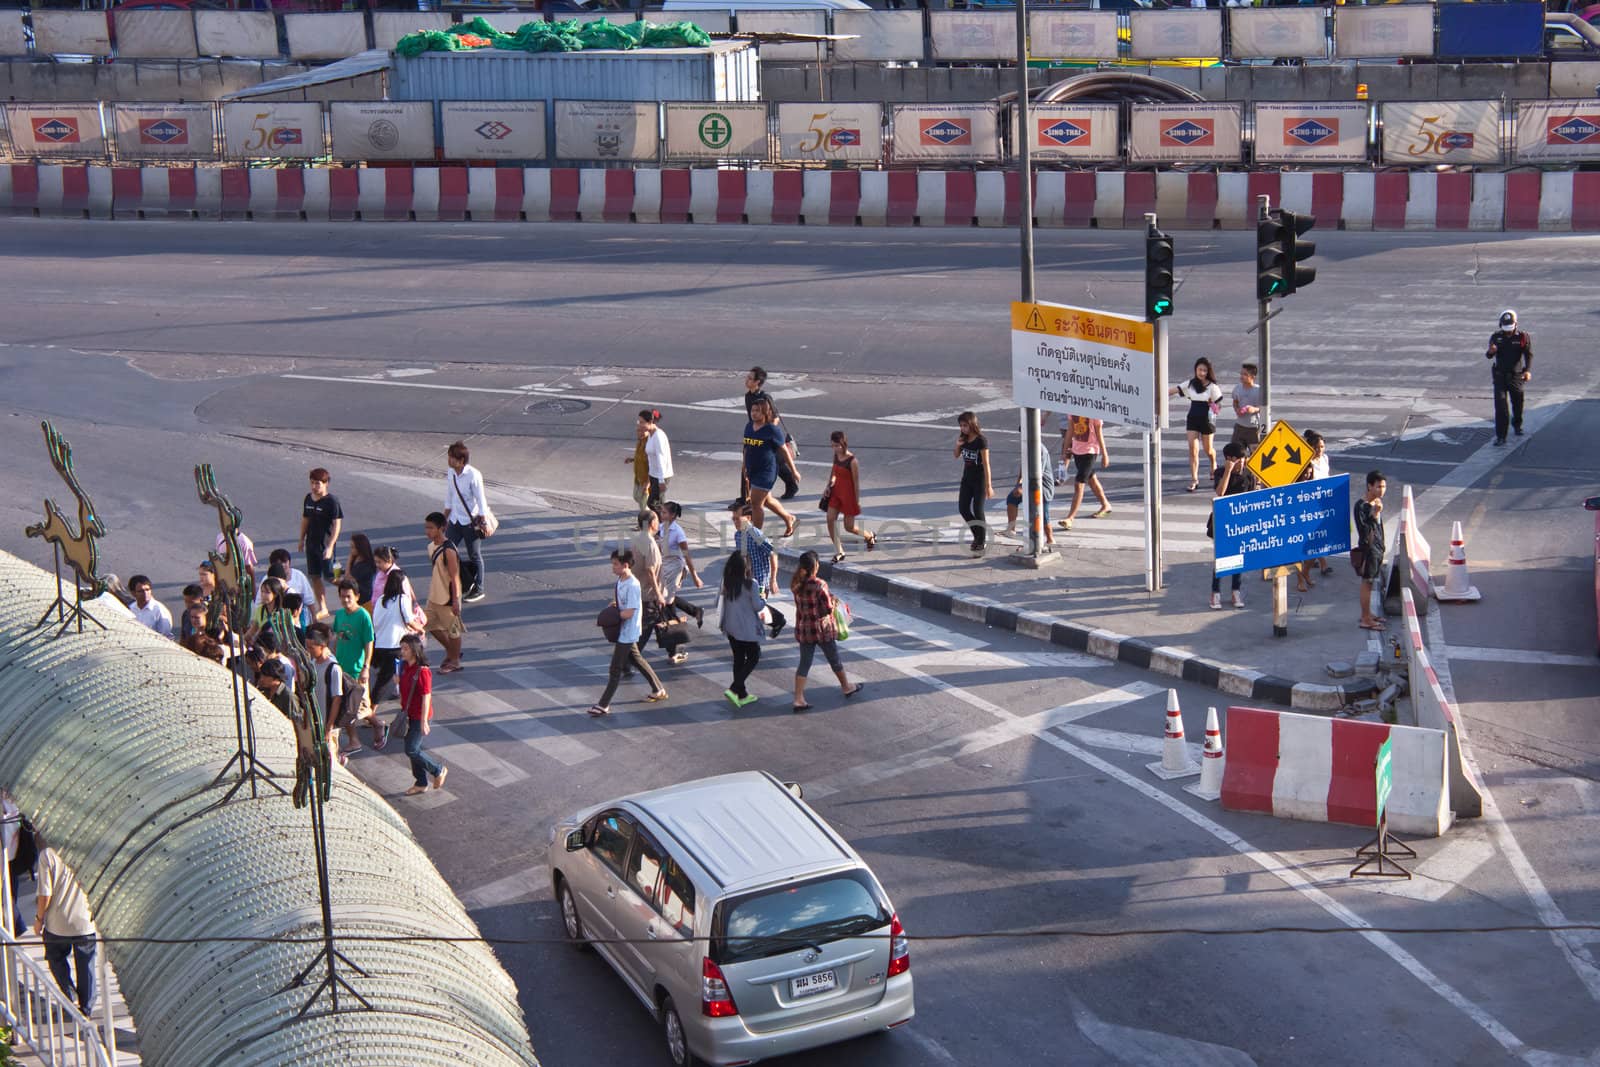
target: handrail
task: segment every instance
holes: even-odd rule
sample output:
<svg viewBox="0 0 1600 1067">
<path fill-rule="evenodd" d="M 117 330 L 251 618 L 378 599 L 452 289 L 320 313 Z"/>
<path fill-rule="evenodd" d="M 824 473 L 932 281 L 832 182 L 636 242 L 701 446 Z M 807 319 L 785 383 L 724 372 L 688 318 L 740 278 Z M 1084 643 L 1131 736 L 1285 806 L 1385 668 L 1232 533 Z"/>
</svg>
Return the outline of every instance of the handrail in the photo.
<svg viewBox="0 0 1600 1067">
<path fill-rule="evenodd" d="M 67 999 L 47 970 L 26 953 L 24 945 L 9 933 L 13 912 L 8 879 L 0 871 L 0 1022 L 11 1028 L 13 1035 L 26 1041 L 32 1051 L 50 1067 L 116 1067 L 116 1054 L 106 1046 L 109 1039 L 114 1049 L 114 1031 L 109 1030 L 110 1012 L 106 1013 L 108 1032 L 105 1038 L 76 1005 Z M 100 997 L 110 998 L 105 980 L 107 972 L 102 944 L 98 957 Z"/>
</svg>

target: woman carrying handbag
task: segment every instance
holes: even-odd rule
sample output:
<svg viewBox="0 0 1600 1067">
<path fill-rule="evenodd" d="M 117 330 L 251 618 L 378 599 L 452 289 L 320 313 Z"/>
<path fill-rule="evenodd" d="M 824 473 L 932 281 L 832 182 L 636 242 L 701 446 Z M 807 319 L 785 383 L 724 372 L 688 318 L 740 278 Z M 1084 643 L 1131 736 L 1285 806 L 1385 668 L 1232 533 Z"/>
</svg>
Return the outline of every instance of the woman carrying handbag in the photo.
<svg viewBox="0 0 1600 1067">
<path fill-rule="evenodd" d="M 842 695 L 846 698 L 854 697 L 863 689 L 864 683 L 851 684 L 839 657 L 837 643 L 840 636 L 835 617 L 835 601 L 826 583 L 819 576 L 820 562 L 816 552 L 808 550 L 801 556 L 791 583 L 796 609 L 794 632 L 800 647 L 800 659 L 795 673 L 792 711 L 800 713 L 811 709 L 804 696 L 807 676 L 816 651 L 820 649 L 839 682 Z"/>
<path fill-rule="evenodd" d="M 412 768 L 414 784 L 404 795 L 411 796 L 443 788 L 448 770 L 422 750 L 422 738 L 431 732 L 432 704 L 432 673 L 427 661 L 426 652 L 422 639 L 414 634 L 408 634 L 402 639 L 400 656 L 403 663 L 399 684 L 402 706 L 407 722 L 407 731 L 404 747 Z"/>
<path fill-rule="evenodd" d="M 846 558 L 842 545 L 838 527 L 841 516 L 845 531 L 864 541 L 869 552 L 875 548 L 876 536 L 856 523 L 862 511 L 859 498 L 861 482 L 859 463 L 854 453 L 849 450 L 846 434 L 842 431 L 833 431 L 830 437 L 833 450 L 832 475 L 821 502 L 821 508 L 825 511 L 828 530 L 834 549 L 833 563 L 840 563 Z"/>
</svg>

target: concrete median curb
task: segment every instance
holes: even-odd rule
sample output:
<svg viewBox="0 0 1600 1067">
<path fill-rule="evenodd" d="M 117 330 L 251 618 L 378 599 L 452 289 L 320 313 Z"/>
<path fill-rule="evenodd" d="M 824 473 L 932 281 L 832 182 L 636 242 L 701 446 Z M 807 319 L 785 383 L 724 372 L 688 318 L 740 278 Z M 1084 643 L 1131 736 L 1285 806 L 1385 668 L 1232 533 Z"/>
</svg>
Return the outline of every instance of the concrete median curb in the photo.
<svg viewBox="0 0 1600 1067">
<path fill-rule="evenodd" d="M 1299 682 L 1253 669 L 1208 659 L 1181 648 L 1164 645 L 1041 612 L 1023 611 L 987 597 L 954 592 L 919 580 L 894 577 L 852 565 L 831 564 L 824 559 L 820 574 L 831 586 L 909 604 L 931 612 L 953 616 L 1076 651 L 1192 682 L 1235 696 L 1303 710 L 1334 711 L 1377 693 L 1372 679 L 1356 679 L 1340 684 Z M 780 546 L 779 553 L 792 564 L 802 554 L 798 550 Z"/>
</svg>

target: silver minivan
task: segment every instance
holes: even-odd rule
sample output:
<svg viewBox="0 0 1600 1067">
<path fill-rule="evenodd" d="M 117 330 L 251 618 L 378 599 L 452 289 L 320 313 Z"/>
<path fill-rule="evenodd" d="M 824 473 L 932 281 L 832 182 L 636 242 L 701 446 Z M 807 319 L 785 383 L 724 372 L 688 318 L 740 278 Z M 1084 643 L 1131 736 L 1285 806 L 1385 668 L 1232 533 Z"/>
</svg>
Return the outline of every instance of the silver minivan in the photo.
<svg viewBox="0 0 1600 1067">
<path fill-rule="evenodd" d="M 567 937 L 602 954 L 661 1024 L 671 1061 L 679 1067 L 701 1062 L 732 1067 L 900 1026 L 915 1015 L 907 938 L 887 894 L 859 856 L 799 795 L 799 790 L 764 772 L 742 772 L 703 779 L 634 795 L 587 809 L 554 825 L 548 850 L 552 884 Z"/>
</svg>

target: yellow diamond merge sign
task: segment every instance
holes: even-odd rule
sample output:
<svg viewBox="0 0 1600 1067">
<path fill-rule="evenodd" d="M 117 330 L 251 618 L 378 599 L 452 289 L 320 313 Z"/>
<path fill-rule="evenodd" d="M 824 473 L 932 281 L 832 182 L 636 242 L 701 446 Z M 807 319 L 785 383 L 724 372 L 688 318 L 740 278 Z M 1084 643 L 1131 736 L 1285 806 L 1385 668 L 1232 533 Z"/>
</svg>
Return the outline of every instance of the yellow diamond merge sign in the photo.
<svg viewBox="0 0 1600 1067">
<path fill-rule="evenodd" d="M 1286 421 L 1278 420 L 1247 461 L 1247 467 L 1265 486 L 1274 488 L 1294 483 L 1311 460 L 1312 450 L 1303 439 Z"/>
</svg>

